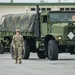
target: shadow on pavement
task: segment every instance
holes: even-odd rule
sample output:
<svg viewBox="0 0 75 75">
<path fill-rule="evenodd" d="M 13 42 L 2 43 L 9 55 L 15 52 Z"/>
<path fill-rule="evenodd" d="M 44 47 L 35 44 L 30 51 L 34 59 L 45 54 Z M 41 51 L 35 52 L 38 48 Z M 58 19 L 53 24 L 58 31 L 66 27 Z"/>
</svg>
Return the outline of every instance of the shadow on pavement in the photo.
<svg viewBox="0 0 75 75">
<path fill-rule="evenodd" d="M 75 62 L 75 58 L 67 58 L 65 59 L 59 59 L 56 61 L 70 61 L 74 60 Z"/>
</svg>

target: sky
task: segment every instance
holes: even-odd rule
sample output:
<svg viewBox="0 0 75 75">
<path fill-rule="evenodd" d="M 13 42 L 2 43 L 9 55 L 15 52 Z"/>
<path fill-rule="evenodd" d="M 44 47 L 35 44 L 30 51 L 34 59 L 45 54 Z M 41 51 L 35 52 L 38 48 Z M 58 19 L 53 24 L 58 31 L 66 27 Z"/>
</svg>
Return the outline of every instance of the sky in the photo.
<svg viewBox="0 0 75 75">
<path fill-rule="evenodd" d="M 37 3 L 35 2 L 40 2 L 40 0 L 13 0 L 13 1 L 18 3 L 21 2 L 32 2 L 33 4 L 33 2 Z M 44 2 L 50 2 L 48 3 L 53 2 L 58 2 L 60 0 L 44 0 Z M 75 0 L 61 0 L 61 2 L 74 2 Z M 0 0 L 0 2 L 10 2 L 10 0 Z"/>
</svg>

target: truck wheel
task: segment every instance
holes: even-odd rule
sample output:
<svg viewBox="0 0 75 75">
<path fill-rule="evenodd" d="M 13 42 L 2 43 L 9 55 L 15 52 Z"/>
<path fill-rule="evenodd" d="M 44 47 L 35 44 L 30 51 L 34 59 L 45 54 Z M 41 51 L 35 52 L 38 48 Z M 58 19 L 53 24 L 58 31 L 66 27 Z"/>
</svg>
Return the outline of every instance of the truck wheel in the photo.
<svg viewBox="0 0 75 75">
<path fill-rule="evenodd" d="M 58 46 L 55 40 L 50 40 L 48 43 L 48 59 L 51 60 L 57 60 L 58 58 Z"/>
<path fill-rule="evenodd" d="M 0 43 L 0 54 L 3 54 L 4 52 L 4 48 L 2 43 Z"/>
<path fill-rule="evenodd" d="M 14 58 L 14 49 L 12 45 L 10 47 L 10 53 L 13 60 Z"/>
<path fill-rule="evenodd" d="M 40 59 L 45 59 L 47 57 L 44 55 L 44 51 L 39 51 L 38 50 L 37 55 Z"/>
<path fill-rule="evenodd" d="M 25 50 L 24 48 L 22 53 L 23 55 L 23 59 L 28 59 L 30 55 L 30 48 L 27 44 L 27 40 L 25 40 Z"/>
</svg>

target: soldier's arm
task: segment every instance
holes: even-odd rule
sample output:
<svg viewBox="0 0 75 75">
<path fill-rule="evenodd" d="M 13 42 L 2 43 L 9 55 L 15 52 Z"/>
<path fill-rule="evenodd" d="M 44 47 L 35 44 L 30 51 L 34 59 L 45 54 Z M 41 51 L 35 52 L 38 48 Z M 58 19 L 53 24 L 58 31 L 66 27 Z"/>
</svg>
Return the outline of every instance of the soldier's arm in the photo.
<svg viewBox="0 0 75 75">
<path fill-rule="evenodd" d="M 13 36 L 12 40 L 12 44 L 15 49 L 15 37 Z"/>
</svg>

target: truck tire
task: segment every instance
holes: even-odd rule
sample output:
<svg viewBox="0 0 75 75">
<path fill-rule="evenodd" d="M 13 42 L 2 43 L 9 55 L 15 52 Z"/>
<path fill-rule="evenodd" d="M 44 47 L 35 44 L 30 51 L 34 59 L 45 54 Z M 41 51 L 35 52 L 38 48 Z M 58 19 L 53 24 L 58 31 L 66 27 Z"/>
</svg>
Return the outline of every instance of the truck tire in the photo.
<svg viewBox="0 0 75 75">
<path fill-rule="evenodd" d="M 23 59 L 28 59 L 30 55 L 30 48 L 27 44 L 27 40 L 23 41 L 25 42 L 25 50 L 24 48 L 22 54 L 23 52 Z"/>
<path fill-rule="evenodd" d="M 26 44 L 25 45 L 25 49 L 22 50 L 22 59 L 28 59 L 29 58 L 30 52 L 27 50 L 30 50 L 26 48 L 28 48 Z M 12 45 L 10 47 L 10 53 L 13 60 L 14 58 L 14 49 Z M 25 41 L 25 43 L 26 43 L 26 42 Z"/>
<path fill-rule="evenodd" d="M 57 60 L 58 58 L 58 46 L 55 40 L 50 40 L 48 43 L 48 59 L 51 60 Z"/>
<path fill-rule="evenodd" d="M 12 43 L 10 47 L 10 53 L 13 60 L 14 58 L 14 49 Z"/>
<path fill-rule="evenodd" d="M 70 50 L 70 54 L 73 55 L 75 54 L 75 48 L 71 48 Z"/>
<path fill-rule="evenodd" d="M 37 55 L 40 59 L 45 59 L 47 57 L 44 55 L 44 51 L 39 51 L 38 50 Z"/>
<path fill-rule="evenodd" d="M 0 54 L 3 54 L 4 52 L 4 48 L 2 43 L 0 43 Z"/>
</svg>

